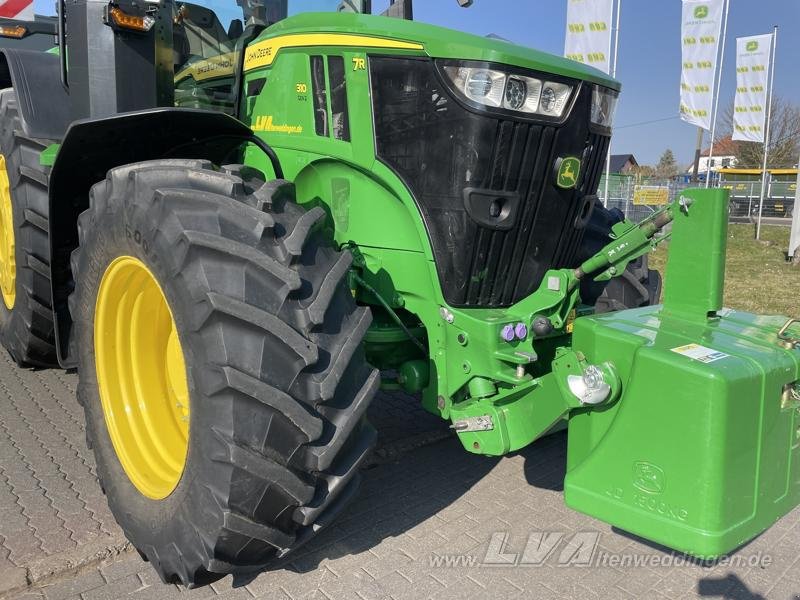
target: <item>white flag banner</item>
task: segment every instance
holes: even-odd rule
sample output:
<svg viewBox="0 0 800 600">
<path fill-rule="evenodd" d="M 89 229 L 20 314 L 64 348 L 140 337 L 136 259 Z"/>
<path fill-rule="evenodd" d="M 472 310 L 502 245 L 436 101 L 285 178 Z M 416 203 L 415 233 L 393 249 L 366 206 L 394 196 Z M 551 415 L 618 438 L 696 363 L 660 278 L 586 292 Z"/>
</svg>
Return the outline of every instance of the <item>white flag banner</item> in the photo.
<svg viewBox="0 0 800 600">
<path fill-rule="evenodd" d="M 711 130 L 716 70 L 720 35 L 723 17 L 724 0 L 683 0 L 682 11 L 682 64 L 680 106 L 680 112 L 682 120 L 707 130 Z"/>
<path fill-rule="evenodd" d="M 613 0 L 567 0 L 567 23 L 564 57 L 598 68 L 606 73 L 610 72 L 611 37 L 612 30 Z"/>
<path fill-rule="evenodd" d="M 772 48 L 773 34 L 737 38 L 737 85 L 734 106 L 733 140 L 765 142 L 766 120 L 768 94 L 768 79 Z"/>
</svg>

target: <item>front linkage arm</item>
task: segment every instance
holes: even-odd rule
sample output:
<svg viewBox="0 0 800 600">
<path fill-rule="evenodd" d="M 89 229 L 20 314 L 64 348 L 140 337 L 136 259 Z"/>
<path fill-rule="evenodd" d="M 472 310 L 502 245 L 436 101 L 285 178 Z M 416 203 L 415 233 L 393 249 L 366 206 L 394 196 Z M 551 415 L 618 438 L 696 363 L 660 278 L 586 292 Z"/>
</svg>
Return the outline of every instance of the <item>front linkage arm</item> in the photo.
<svg viewBox="0 0 800 600">
<path fill-rule="evenodd" d="M 668 238 L 669 234 L 657 235 L 665 226 L 674 220 L 674 211 L 679 209 L 687 211 L 692 202 L 690 198 L 682 197 L 676 202 L 668 205 L 637 225 L 627 220 L 615 224 L 612 229 L 614 240 L 594 256 L 587 260 L 573 272 L 575 286 L 585 277 L 595 274 L 594 281 L 605 281 L 622 274 L 630 263 L 653 249 L 662 241 Z"/>
<path fill-rule="evenodd" d="M 464 447 L 471 452 L 493 455 L 501 455 L 525 446 L 542 435 L 572 410 L 613 401 L 621 393 L 621 382 L 612 364 L 591 365 L 582 354 L 571 347 L 569 320 L 580 302 L 578 290 L 581 279 L 590 276 L 601 282 L 623 274 L 629 263 L 653 249 L 670 235 L 659 232 L 674 219 L 677 210 L 688 210 L 692 200 L 682 197 L 639 224 L 626 220 L 615 225 L 612 231 L 613 241 L 577 268 L 548 271 L 539 289 L 532 295 L 506 310 L 501 318 L 495 319 L 495 327 L 500 328 L 503 322 L 518 320 L 531 325 L 533 335 L 524 340 L 505 343 L 498 331 L 482 337 L 469 333 L 473 342 L 483 341 L 479 350 L 474 343 L 470 345 L 471 356 L 454 344 L 447 344 L 445 349 L 450 363 L 471 360 L 474 365 L 476 352 L 495 357 L 498 367 L 481 374 L 475 368 L 467 375 L 445 371 L 443 396 L 455 399 L 443 416 L 450 417 Z M 470 314 L 454 310 L 454 321 L 451 327 L 469 329 Z M 476 382 L 490 382 L 488 393 L 478 393 Z M 543 321 L 549 326 L 537 332 L 537 321 Z M 474 322 L 475 329 L 489 324 Z"/>
</svg>

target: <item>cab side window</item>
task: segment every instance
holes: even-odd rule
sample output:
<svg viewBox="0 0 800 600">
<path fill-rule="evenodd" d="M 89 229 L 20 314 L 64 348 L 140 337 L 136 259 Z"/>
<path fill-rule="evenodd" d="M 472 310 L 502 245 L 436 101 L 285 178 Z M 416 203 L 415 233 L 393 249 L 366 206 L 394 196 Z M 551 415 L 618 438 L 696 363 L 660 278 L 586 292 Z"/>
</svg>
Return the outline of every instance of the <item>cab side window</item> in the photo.
<svg viewBox="0 0 800 600">
<path fill-rule="evenodd" d="M 226 30 L 213 10 L 203 6 L 190 3 L 181 3 L 173 8 L 173 58 L 175 93 L 175 105 L 181 107 L 219 110 L 234 115 L 233 96 L 237 61 L 236 43 L 242 32 L 242 22 L 235 19 Z"/>
<path fill-rule="evenodd" d="M 328 63 L 330 80 L 331 98 L 331 127 L 334 138 L 339 140 L 350 141 L 350 131 L 344 59 L 340 56 L 329 56 Z"/>
<path fill-rule="evenodd" d="M 311 56 L 311 65 L 313 106 L 315 122 L 315 128 L 317 135 L 344 141 L 351 141 L 345 67 L 343 56 Z"/>
<path fill-rule="evenodd" d="M 321 56 L 311 56 L 312 91 L 315 126 L 316 134 L 325 137 L 329 137 L 328 120 L 327 79 L 325 75 L 324 58 Z"/>
</svg>

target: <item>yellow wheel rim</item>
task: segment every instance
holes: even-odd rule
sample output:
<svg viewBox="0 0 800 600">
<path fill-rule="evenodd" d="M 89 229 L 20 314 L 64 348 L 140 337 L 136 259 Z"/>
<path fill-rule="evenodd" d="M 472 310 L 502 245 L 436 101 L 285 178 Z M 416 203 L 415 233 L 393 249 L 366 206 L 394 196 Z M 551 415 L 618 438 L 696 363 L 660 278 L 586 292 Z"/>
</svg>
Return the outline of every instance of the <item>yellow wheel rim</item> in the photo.
<svg viewBox="0 0 800 600">
<path fill-rule="evenodd" d="M 116 453 L 129 479 L 144 496 L 157 500 L 165 499 L 176 488 L 184 469 L 188 448 L 189 424 L 189 394 L 184 358 L 172 313 L 161 288 L 150 270 L 138 259 L 123 255 L 109 265 L 101 280 L 96 303 L 94 339 L 97 380 L 107 428 Z"/>
<path fill-rule="evenodd" d="M 9 179 L 7 171 L 5 157 L 0 154 L 0 289 L 5 305 L 9 311 L 14 308 L 15 300 L 16 263 L 15 250 L 14 224 Z"/>
</svg>

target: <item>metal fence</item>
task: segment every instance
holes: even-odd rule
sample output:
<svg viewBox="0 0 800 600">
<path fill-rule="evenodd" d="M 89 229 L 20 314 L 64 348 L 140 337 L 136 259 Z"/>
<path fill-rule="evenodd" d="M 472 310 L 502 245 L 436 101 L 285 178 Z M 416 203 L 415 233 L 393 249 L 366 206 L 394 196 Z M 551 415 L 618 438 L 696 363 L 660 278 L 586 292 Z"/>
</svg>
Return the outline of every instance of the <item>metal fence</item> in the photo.
<svg viewBox="0 0 800 600">
<path fill-rule="evenodd" d="M 637 223 L 643 220 L 679 196 L 682 191 L 692 186 L 683 182 L 650 180 L 643 181 L 630 177 L 612 175 L 609 181 L 607 208 L 619 208 L 625 214 L 627 218 Z M 641 192 L 645 190 L 652 191 L 661 190 L 660 199 L 656 193 L 654 198 L 643 198 Z M 604 201 L 605 181 L 602 179 L 598 192 L 601 201 Z"/>
<path fill-rule="evenodd" d="M 609 180 L 608 207 L 621 209 L 630 220 L 639 222 L 678 197 L 683 190 L 699 185 L 668 180 L 643 180 L 632 177 L 612 175 Z M 723 181 L 717 185 L 730 191 L 729 215 L 732 222 L 744 222 L 755 221 L 758 215 L 761 186 L 761 180 L 748 181 Z M 768 181 L 762 217 L 770 219 L 772 223 L 789 225 L 794 208 L 796 188 L 796 182 L 776 181 Z M 599 185 L 598 196 L 603 202 L 605 194 L 605 178 Z"/>
<path fill-rule="evenodd" d="M 758 216 L 761 185 L 761 181 L 732 181 L 721 183 L 721 186 L 730 190 L 730 214 L 732 218 L 752 220 Z M 791 218 L 794 208 L 796 188 L 796 182 L 784 182 L 768 181 L 764 204 L 762 211 L 762 217 L 781 219 L 787 219 Z"/>
</svg>

